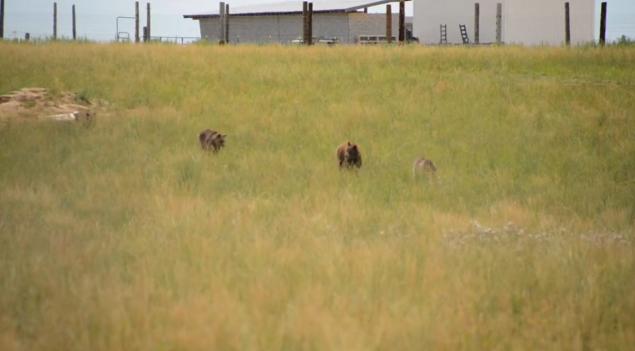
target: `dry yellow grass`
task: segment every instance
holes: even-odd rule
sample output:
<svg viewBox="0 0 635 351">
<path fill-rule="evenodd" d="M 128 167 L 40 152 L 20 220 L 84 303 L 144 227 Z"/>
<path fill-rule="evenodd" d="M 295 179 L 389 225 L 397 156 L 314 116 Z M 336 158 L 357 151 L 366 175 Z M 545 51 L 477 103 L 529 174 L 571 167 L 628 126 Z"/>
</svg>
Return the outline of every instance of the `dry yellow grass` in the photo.
<svg viewBox="0 0 635 351">
<path fill-rule="evenodd" d="M 30 85 L 73 92 L 112 103 L 93 126 L 11 122 L 0 128 L 0 350 L 315 350 L 502 349 L 555 350 L 599 349 L 628 350 L 635 344 L 635 266 L 633 251 L 635 204 L 635 52 L 632 48 L 584 49 L 345 47 L 338 48 L 82 45 L 67 44 L 21 45 L 0 43 L 0 94 Z M 365 164 L 359 172 L 338 172 L 334 148 L 347 138 L 360 144 Z M 201 153 L 196 135 L 206 127 L 228 133 L 227 146 L 217 156 Z M 438 166 L 437 183 L 413 182 L 410 165 L 422 152 Z"/>
</svg>

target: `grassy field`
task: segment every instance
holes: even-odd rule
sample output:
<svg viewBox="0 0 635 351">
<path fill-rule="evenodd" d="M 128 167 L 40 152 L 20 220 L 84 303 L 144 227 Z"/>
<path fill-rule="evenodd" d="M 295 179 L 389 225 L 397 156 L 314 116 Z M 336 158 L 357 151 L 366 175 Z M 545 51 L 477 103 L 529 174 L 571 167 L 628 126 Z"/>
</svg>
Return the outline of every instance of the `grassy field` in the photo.
<svg viewBox="0 0 635 351">
<path fill-rule="evenodd" d="M 14 350 L 630 350 L 635 341 L 635 49 L 352 47 L 190 47 L 72 44 L 21 45 L 0 42 L 0 94 L 34 85 L 58 92 L 73 91 L 91 99 L 109 102 L 92 126 L 11 121 L 0 124 L 0 350 Z M 334 148 L 348 139 L 360 145 L 365 164 L 359 172 L 338 171 Z M 216 155 L 202 153 L 196 136 L 207 127 L 228 133 L 226 148 Z M 411 161 L 425 153 L 439 168 L 435 182 L 412 180 Z"/>
</svg>

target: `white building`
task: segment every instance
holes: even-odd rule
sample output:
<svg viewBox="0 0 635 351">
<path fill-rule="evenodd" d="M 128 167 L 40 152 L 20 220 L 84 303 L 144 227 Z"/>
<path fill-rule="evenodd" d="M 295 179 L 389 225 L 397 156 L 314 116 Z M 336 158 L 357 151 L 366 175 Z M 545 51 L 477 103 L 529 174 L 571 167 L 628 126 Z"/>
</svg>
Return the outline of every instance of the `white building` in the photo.
<svg viewBox="0 0 635 351">
<path fill-rule="evenodd" d="M 565 40 L 565 0 L 414 0 L 414 14 L 413 27 L 414 35 L 424 44 L 438 44 L 440 40 L 440 25 L 447 25 L 447 40 L 449 44 L 462 43 L 459 25 L 466 25 L 470 42 L 474 40 L 475 14 L 475 3 L 479 2 L 480 12 L 480 21 L 479 29 L 480 43 L 496 43 L 496 21 L 497 3 L 502 3 L 502 42 L 508 44 L 535 45 L 562 45 Z M 595 0 L 567 0 L 570 4 L 570 17 L 571 39 L 572 45 L 587 43 L 594 41 L 595 24 Z"/>
<path fill-rule="evenodd" d="M 303 5 L 301 0 L 296 0 L 277 3 L 254 5 L 230 8 L 229 17 L 229 42 L 234 43 L 290 43 L 302 37 L 303 25 L 302 9 Z M 395 0 L 313 0 L 313 38 L 326 38 L 335 39 L 340 43 L 358 43 L 365 42 L 369 38 L 385 38 L 386 30 L 386 15 L 379 13 L 367 13 L 366 8 L 383 5 L 393 2 Z M 215 42 L 219 41 L 220 25 L 220 17 L 218 12 L 209 13 L 189 14 L 183 17 L 199 21 L 202 39 Z M 396 38 L 398 34 L 398 17 L 399 7 L 397 2 L 392 4 L 392 37 Z M 411 18 L 406 18 L 406 26 L 407 34 L 412 33 L 409 29 Z"/>
</svg>

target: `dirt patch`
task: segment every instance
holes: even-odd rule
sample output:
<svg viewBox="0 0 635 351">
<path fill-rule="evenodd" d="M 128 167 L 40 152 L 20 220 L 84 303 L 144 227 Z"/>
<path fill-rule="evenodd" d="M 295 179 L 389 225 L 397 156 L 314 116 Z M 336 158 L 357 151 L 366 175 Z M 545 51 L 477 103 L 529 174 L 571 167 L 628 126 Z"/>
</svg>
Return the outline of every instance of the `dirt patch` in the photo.
<svg viewBox="0 0 635 351">
<path fill-rule="evenodd" d="M 85 97 L 72 92 L 52 93 L 48 90 L 43 88 L 25 88 L 5 95 L 0 95 L 0 122 L 5 122 L 9 120 L 26 121 L 48 120 L 59 121 L 90 121 L 94 119 L 100 104 L 92 101 Z"/>
</svg>

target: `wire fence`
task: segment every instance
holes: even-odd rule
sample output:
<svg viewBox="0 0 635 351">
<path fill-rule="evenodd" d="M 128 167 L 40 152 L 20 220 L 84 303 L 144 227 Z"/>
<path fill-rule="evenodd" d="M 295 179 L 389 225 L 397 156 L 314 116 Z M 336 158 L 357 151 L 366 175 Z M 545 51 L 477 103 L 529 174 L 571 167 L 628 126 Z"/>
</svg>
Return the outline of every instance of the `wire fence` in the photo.
<svg viewBox="0 0 635 351">
<path fill-rule="evenodd" d="M 41 42 L 54 40 L 52 34 L 48 33 L 18 31 L 14 30 L 14 31 L 5 32 L 5 36 L 4 40 L 22 42 L 26 41 Z M 169 36 L 151 36 L 151 42 L 156 43 L 160 43 L 184 45 L 196 43 L 200 41 L 201 37 Z M 101 35 L 102 39 L 96 39 L 97 35 L 80 35 L 77 40 L 84 42 L 132 42 L 134 38 L 129 36 L 121 35 L 123 33 L 119 33 L 113 37 Z M 71 41 L 72 37 L 58 36 L 58 41 Z"/>
<path fill-rule="evenodd" d="M 195 43 L 200 41 L 202 39 L 199 37 L 191 37 L 171 36 L 151 36 L 151 41 L 154 42 L 169 43 L 183 45 Z"/>
</svg>

